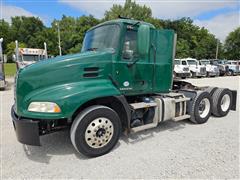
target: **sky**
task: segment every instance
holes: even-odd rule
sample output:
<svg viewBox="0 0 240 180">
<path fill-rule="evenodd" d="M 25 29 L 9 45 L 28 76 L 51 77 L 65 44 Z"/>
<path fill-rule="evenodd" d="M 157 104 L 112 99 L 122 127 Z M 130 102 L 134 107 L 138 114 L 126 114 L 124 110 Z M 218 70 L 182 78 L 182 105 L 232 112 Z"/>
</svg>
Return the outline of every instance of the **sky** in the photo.
<svg viewBox="0 0 240 180">
<path fill-rule="evenodd" d="M 170 20 L 178 19 L 182 17 L 189 17 L 195 21 L 193 23 L 201 27 L 205 27 L 219 39 L 223 42 L 228 34 L 230 32 L 240 26 L 240 0 L 136 0 L 137 3 L 151 8 L 152 10 L 153 17 L 164 19 L 172 19 Z M 18 16 L 22 15 L 39 17 L 43 21 L 46 26 L 50 26 L 53 19 L 61 19 L 62 15 L 77 17 L 90 14 L 97 18 L 102 18 L 105 11 L 110 9 L 113 4 L 124 4 L 125 0 L 0 0 L 0 19 L 4 19 L 9 22 L 12 16 Z"/>
</svg>

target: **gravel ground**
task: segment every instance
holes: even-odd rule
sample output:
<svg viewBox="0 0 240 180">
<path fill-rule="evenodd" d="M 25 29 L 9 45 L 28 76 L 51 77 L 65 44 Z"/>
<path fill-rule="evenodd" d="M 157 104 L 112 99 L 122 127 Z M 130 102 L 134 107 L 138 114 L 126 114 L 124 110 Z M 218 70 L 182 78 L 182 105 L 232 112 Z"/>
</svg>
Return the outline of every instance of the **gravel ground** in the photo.
<svg viewBox="0 0 240 180">
<path fill-rule="evenodd" d="M 8 90 L 0 93 L 1 143 L 1 170 L 2 179 L 11 178 L 73 178 L 77 179 L 82 178 L 183 178 L 231 178 L 239 179 L 239 116 L 240 110 L 239 106 L 240 92 L 240 77 L 227 77 L 196 79 L 187 80 L 197 85 L 205 85 L 226 87 L 238 90 L 238 110 L 234 112 L 230 112 L 228 116 L 223 118 L 217 118 L 211 117 L 207 123 L 200 125 L 194 125 L 186 120 L 179 122 L 167 121 L 162 123 L 156 128 L 127 136 L 123 135 L 115 148 L 108 154 L 100 157 L 89 159 L 82 156 L 76 153 L 71 144 L 68 131 L 54 133 L 50 135 L 42 137 L 42 147 L 36 147 L 23 145 L 17 142 L 11 120 L 10 113 L 10 108 L 13 102 L 13 90 Z M 7 79 L 12 83 L 13 79 Z"/>
</svg>

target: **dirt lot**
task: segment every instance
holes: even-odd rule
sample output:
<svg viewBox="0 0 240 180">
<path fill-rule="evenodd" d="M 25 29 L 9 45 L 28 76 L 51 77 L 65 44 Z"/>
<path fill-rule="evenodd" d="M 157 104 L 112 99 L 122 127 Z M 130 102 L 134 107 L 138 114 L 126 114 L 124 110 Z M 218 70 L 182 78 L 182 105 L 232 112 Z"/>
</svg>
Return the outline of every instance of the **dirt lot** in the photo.
<svg viewBox="0 0 240 180">
<path fill-rule="evenodd" d="M 123 135 L 115 148 L 109 154 L 96 158 L 88 159 L 76 153 L 71 144 L 68 131 L 60 132 L 42 137 L 42 147 L 36 147 L 23 145 L 17 142 L 11 120 L 10 113 L 10 109 L 13 102 L 13 90 L 11 89 L 0 93 L 0 97 L 1 145 L 1 170 L 2 179 L 9 178 L 109 178 L 107 179 L 116 178 L 234 178 L 239 179 L 239 126 L 240 108 L 239 103 L 240 95 L 240 77 L 220 77 L 218 78 L 209 78 L 188 80 L 197 85 L 205 85 L 226 87 L 238 90 L 238 110 L 234 112 L 230 112 L 228 116 L 223 118 L 217 118 L 211 117 L 206 124 L 199 125 L 195 125 L 187 121 L 176 122 L 170 121 L 162 123 L 156 128 L 135 134 L 130 135 L 127 137 Z M 7 79 L 12 83 L 13 79 Z"/>
</svg>

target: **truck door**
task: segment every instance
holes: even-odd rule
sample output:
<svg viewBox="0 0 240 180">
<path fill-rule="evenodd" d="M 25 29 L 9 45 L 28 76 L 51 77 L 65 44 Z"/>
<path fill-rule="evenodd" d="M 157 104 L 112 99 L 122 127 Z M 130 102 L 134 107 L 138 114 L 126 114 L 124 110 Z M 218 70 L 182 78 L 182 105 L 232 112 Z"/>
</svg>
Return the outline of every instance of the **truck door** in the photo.
<svg viewBox="0 0 240 180">
<path fill-rule="evenodd" d="M 156 54 L 154 62 L 155 62 L 153 81 L 153 91 L 156 92 L 167 92 L 172 88 L 173 72 L 173 64 L 174 66 L 173 60 L 175 55 L 175 51 L 176 37 L 173 30 L 154 30 L 154 33 L 153 42 L 156 49 Z"/>
<path fill-rule="evenodd" d="M 129 95 L 138 94 L 142 94 L 147 93 L 152 91 L 152 83 L 153 69 L 153 65 L 150 61 L 149 57 L 140 57 L 137 52 L 137 30 L 135 29 L 126 29 L 125 34 L 124 32 L 123 44 L 121 48 L 120 58 L 115 62 L 115 66 L 114 71 L 116 83 L 120 91 L 124 94 Z"/>
</svg>

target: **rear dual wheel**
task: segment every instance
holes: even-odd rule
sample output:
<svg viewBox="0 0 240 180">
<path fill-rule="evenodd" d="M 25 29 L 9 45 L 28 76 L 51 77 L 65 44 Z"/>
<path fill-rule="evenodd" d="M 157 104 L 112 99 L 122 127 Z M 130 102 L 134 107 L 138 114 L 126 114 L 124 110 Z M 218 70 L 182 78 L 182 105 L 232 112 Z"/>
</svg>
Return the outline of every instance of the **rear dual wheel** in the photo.
<svg viewBox="0 0 240 180">
<path fill-rule="evenodd" d="M 78 115 L 75 119 L 72 125 L 70 133 L 72 143 L 76 150 L 82 154 L 89 157 L 94 157 L 103 155 L 107 153 L 115 146 L 118 141 L 120 135 L 121 129 L 121 123 L 118 114 L 114 110 L 110 108 L 105 106 L 95 105 L 87 108 Z"/>
<path fill-rule="evenodd" d="M 213 106 L 212 113 L 214 116 L 221 117 L 226 116 L 230 110 L 232 105 L 232 93 L 229 89 L 221 88 L 217 88 L 214 92 L 212 96 L 213 102 Z"/>
</svg>

